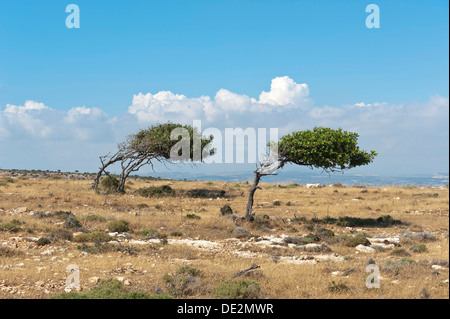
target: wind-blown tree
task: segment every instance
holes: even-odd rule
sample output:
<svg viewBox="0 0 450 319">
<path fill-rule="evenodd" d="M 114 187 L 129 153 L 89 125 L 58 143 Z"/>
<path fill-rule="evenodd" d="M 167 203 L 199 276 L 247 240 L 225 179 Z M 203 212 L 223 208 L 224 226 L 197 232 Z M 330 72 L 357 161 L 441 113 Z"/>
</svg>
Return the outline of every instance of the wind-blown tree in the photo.
<svg viewBox="0 0 450 319">
<path fill-rule="evenodd" d="M 102 174 L 110 175 L 106 170 L 110 166 L 116 163 L 120 163 L 121 169 L 118 186 L 116 192 L 124 192 L 125 183 L 130 174 L 137 171 L 142 167 L 146 165 L 152 165 L 154 160 L 165 163 L 190 162 L 192 163 L 202 161 L 208 157 L 214 155 L 215 151 L 210 145 L 213 140 L 213 136 L 203 137 L 197 129 L 189 125 L 183 125 L 169 122 L 164 124 L 157 124 L 127 137 L 125 142 L 119 143 L 117 152 L 112 155 L 108 154 L 100 157 L 100 161 L 102 165 L 97 173 L 92 186 L 93 189 L 97 189 Z"/>
<path fill-rule="evenodd" d="M 281 138 L 279 142 L 270 142 L 268 145 L 272 150 L 275 155 L 268 156 L 261 162 L 259 166 L 254 172 L 255 177 L 253 184 L 250 188 L 245 218 L 252 221 L 254 218 L 252 211 L 254 195 L 259 186 L 258 185 L 263 176 L 272 175 L 276 175 L 276 171 L 282 168 L 287 164 L 292 164 L 314 168 L 321 168 L 328 173 L 339 172 L 359 166 L 371 163 L 377 154 L 373 149 L 369 152 L 360 149 L 357 144 L 358 137 L 358 133 L 344 131 L 341 129 L 335 130 L 330 128 L 320 127 L 316 127 L 312 130 L 298 131 L 286 135 Z"/>
</svg>

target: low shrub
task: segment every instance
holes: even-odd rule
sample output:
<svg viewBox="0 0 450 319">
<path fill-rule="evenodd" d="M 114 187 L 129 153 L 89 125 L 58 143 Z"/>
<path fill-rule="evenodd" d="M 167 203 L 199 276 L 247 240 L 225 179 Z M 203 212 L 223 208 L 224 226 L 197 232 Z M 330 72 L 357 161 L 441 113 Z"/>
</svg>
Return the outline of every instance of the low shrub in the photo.
<svg viewBox="0 0 450 319">
<path fill-rule="evenodd" d="M 416 244 L 412 245 L 409 249 L 413 252 L 415 253 L 419 253 L 426 252 L 428 250 L 425 244 Z"/>
<path fill-rule="evenodd" d="M 258 282 L 250 280 L 231 280 L 223 282 L 215 288 L 214 292 L 214 296 L 219 299 L 256 299 L 260 298 L 260 285 Z"/>
<path fill-rule="evenodd" d="M 220 212 L 222 216 L 228 215 L 232 215 L 233 213 L 233 212 L 230 206 L 226 204 L 227 205 L 225 205 L 220 208 Z"/>
<path fill-rule="evenodd" d="M 138 189 L 136 192 L 140 195 L 146 197 L 157 197 L 174 196 L 176 195 L 176 191 L 172 189 L 169 185 L 164 185 L 162 186 L 152 186 L 145 188 Z"/>
<path fill-rule="evenodd" d="M 202 274 L 201 270 L 188 266 L 182 266 L 173 274 L 167 274 L 162 277 L 168 287 L 168 291 L 170 295 L 179 296 L 183 296 L 190 295 L 196 292 L 201 287 L 199 278 Z"/>
<path fill-rule="evenodd" d="M 0 231 L 5 232 L 9 232 L 16 233 L 22 230 L 15 222 L 11 221 L 6 223 L 0 224 Z"/>
<path fill-rule="evenodd" d="M 102 223 L 107 221 L 108 220 L 104 217 L 99 215 L 94 214 L 90 214 L 85 216 L 82 218 L 86 221 L 93 222 L 102 222 Z"/>
<path fill-rule="evenodd" d="M 117 189 L 119 185 L 119 181 L 116 177 L 112 176 L 107 176 L 101 180 L 100 184 L 103 189 L 107 191 L 113 191 Z"/>
<path fill-rule="evenodd" d="M 43 246 L 47 245 L 51 243 L 51 240 L 47 238 L 39 238 L 37 242 L 38 247 L 39 246 Z"/>
<path fill-rule="evenodd" d="M 65 240 L 69 240 L 70 242 L 73 238 L 73 234 L 71 231 L 64 229 L 58 228 L 50 233 L 49 238 L 52 241 Z"/>
<path fill-rule="evenodd" d="M 170 234 L 170 236 L 177 237 L 182 237 L 183 235 L 183 233 L 179 231 L 172 231 Z"/>
<path fill-rule="evenodd" d="M 391 255 L 396 256 L 410 256 L 410 253 L 405 250 L 406 249 L 401 248 L 399 249 L 397 249 L 391 252 Z"/>
<path fill-rule="evenodd" d="M 108 225 L 108 229 L 112 232 L 117 232 L 121 233 L 122 232 L 126 232 L 130 231 L 129 223 L 127 221 L 121 220 L 111 220 Z"/>
<path fill-rule="evenodd" d="M 92 242 L 108 242 L 112 240 L 111 236 L 105 233 L 101 232 L 93 232 L 89 233 L 83 233 L 78 235 L 73 238 L 73 241 L 81 243 Z"/>
<path fill-rule="evenodd" d="M 333 280 L 332 282 L 328 288 L 329 291 L 333 293 L 338 293 L 345 292 L 350 290 L 349 287 L 344 284 L 340 283 L 335 283 Z"/>
<path fill-rule="evenodd" d="M 63 293 L 52 296 L 51 299 L 171 299 L 172 297 L 162 294 L 156 294 L 152 295 L 146 292 L 132 291 L 127 291 L 122 287 L 122 283 L 115 279 L 104 279 L 99 282 L 98 286 L 86 292 L 75 292 Z"/>
<path fill-rule="evenodd" d="M 355 247 L 359 245 L 369 246 L 370 242 L 369 241 L 365 235 L 361 233 L 356 233 L 358 234 L 350 235 L 340 235 L 335 237 L 335 241 L 341 243 L 345 246 L 350 247 Z"/>
</svg>

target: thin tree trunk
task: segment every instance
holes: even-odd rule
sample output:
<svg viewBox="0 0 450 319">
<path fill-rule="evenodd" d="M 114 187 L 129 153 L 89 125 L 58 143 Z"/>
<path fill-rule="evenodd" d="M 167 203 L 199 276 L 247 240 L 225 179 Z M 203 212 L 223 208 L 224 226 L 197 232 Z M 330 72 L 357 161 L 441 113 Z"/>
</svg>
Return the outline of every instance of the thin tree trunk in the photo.
<svg viewBox="0 0 450 319">
<path fill-rule="evenodd" d="M 254 214 L 252 214 L 252 209 L 254 201 L 254 195 L 257 189 L 260 188 L 258 185 L 260 181 L 261 177 L 261 174 L 257 171 L 255 171 L 255 176 L 253 184 L 250 189 L 247 206 L 245 218 L 250 221 L 254 219 Z"/>
<path fill-rule="evenodd" d="M 255 215 L 252 211 L 254 200 L 254 195 L 257 189 L 262 189 L 258 185 L 261 179 L 261 177 L 269 175 L 276 175 L 275 172 L 280 169 L 285 165 L 285 161 L 280 161 L 276 167 L 272 167 L 273 162 L 267 162 L 263 164 L 257 169 L 254 172 L 255 176 L 253 184 L 250 189 L 249 194 L 245 218 L 249 221 L 253 221 Z"/>
</svg>

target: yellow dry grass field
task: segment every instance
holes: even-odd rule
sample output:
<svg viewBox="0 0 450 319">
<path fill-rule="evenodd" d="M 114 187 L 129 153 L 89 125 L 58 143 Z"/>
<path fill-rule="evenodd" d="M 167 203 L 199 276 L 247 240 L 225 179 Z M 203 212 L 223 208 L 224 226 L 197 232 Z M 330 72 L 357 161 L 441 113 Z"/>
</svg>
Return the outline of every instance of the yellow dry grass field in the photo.
<svg viewBox="0 0 450 319">
<path fill-rule="evenodd" d="M 254 210 L 257 217 L 252 223 L 241 219 L 245 212 L 249 187 L 248 183 L 129 179 L 125 194 L 90 189 L 91 180 L 72 178 L 68 176 L 20 176 L 3 173 L 0 177 L 0 298 L 50 298 L 67 290 L 68 265 L 76 265 L 79 270 L 80 287 L 71 287 L 82 292 L 90 291 L 103 279 L 118 279 L 126 290 L 168 295 L 174 298 L 217 298 L 217 288 L 225 281 L 252 280 L 260 285 L 255 298 L 291 299 L 404 298 L 449 298 L 449 188 L 399 187 L 345 187 L 338 185 L 310 188 L 296 184 L 261 184 L 262 189 L 256 192 Z M 171 285 L 168 278 L 185 265 L 202 272 L 195 279 Z M 144 196 L 140 189 L 168 185 L 174 193 L 160 196 Z M 236 217 L 221 214 L 221 208 L 228 204 Z M 248 269 L 252 264 L 260 267 L 238 274 L 240 270 Z M 375 265 L 380 273 L 369 269 L 367 265 Z"/>
</svg>

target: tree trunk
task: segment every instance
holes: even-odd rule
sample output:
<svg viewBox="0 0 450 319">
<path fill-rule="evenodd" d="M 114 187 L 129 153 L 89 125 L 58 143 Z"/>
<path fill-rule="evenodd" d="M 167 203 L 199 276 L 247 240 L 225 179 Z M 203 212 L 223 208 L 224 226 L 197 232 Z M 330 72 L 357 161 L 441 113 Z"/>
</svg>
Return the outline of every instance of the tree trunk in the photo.
<svg viewBox="0 0 450 319">
<path fill-rule="evenodd" d="M 254 195 L 256 191 L 259 187 L 258 186 L 259 183 L 261 178 L 261 174 L 257 171 L 255 171 L 255 176 L 253 184 L 250 189 L 247 206 L 245 218 L 250 221 L 254 220 L 254 214 L 252 214 L 252 210 L 254 199 Z"/>
<path fill-rule="evenodd" d="M 254 172 L 255 176 L 253 184 L 250 189 L 249 194 L 246 212 L 245 218 L 249 221 L 253 221 L 255 214 L 252 213 L 252 209 L 254 200 L 254 195 L 257 189 L 262 189 L 258 185 L 260 181 L 261 177 L 269 175 L 276 175 L 275 172 L 280 169 L 285 165 L 285 161 L 280 161 L 274 168 L 273 164 L 276 164 L 272 161 L 268 161 L 264 163 L 258 168 Z"/>
</svg>

